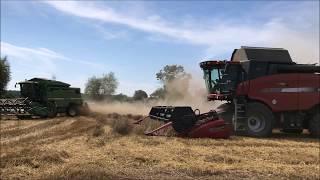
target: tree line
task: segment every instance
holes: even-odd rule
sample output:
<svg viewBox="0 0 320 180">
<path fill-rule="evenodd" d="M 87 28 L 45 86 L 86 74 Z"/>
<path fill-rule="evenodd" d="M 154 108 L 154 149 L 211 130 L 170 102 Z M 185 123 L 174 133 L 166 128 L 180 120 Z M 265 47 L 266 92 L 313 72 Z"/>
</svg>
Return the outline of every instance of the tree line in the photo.
<svg viewBox="0 0 320 180">
<path fill-rule="evenodd" d="M 123 94 L 115 94 L 117 88 L 119 83 L 113 72 L 105 74 L 100 77 L 92 76 L 94 77 L 89 78 L 85 86 L 85 95 L 89 98 L 95 100 L 105 100 L 128 101 L 138 101 L 152 99 L 163 99 L 170 95 L 171 95 L 177 98 L 184 96 L 183 92 L 179 91 L 174 91 L 170 90 L 170 83 L 171 83 L 177 80 L 181 80 L 185 82 L 185 88 L 188 88 L 188 82 L 191 77 L 190 73 L 186 73 L 184 67 L 180 65 L 167 65 L 156 74 L 156 78 L 162 83 L 162 87 L 157 89 L 149 95 L 143 90 L 136 90 L 133 96 L 129 97 Z"/>
<path fill-rule="evenodd" d="M 123 102 L 134 101 L 143 101 L 151 99 L 163 99 L 170 95 L 169 91 L 172 92 L 170 89 L 170 83 L 176 80 L 182 80 L 188 84 L 188 82 L 191 77 L 191 75 L 185 71 L 184 67 L 180 65 L 165 65 L 159 72 L 155 74 L 157 80 L 161 82 L 162 86 L 154 91 L 149 96 L 145 91 L 140 89 L 135 91 L 132 97 L 126 95 L 121 93 L 119 94 L 115 94 L 119 84 L 114 72 L 110 72 L 99 76 L 93 76 L 88 79 L 85 85 L 84 98 L 99 101 L 105 100 L 106 101 L 119 101 Z M 6 91 L 6 88 L 11 78 L 10 65 L 6 56 L 1 58 L 0 63 L 0 97 L 9 97 L 18 96 L 18 93 L 15 91 Z M 176 97 L 183 96 L 183 92 L 178 91 L 173 95 Z"/>
<path fill-rule="evenodd" d="M 4 97 L 6 88 L 11 78 L 10 66 L 8 60 L 7 61 L 7 56 L 3 57 L 1 57 L 0 62 L 0 98 L 3 97 Z"/>
</svg>

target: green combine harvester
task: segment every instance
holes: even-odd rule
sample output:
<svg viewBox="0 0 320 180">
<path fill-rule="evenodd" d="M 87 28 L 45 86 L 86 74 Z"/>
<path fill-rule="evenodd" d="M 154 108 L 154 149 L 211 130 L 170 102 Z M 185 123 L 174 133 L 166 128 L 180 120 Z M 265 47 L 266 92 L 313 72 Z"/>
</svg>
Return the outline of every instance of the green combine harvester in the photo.
<svg viewBox="0 0 320 180">
<path fill-rule="evenodd" d="M 29 118 L 35 116 L 43 118 L 51 118 L 55 117 L 59 113 L 65 113 L 72 117 L 82 114 L 89 114 L 89 109 L 87 103 L 84 102 L 81 96 L 80 88 L 76 88 L 70 87 L 70 84 L 58 81 L 50 80 L 39 78 L 35 78 L 17 83 L 20 87 L 20 98 L 12 99 L 0 99 L 0 116 L 16 116 L 20 119 L 24 119 Z"/>
</svg>

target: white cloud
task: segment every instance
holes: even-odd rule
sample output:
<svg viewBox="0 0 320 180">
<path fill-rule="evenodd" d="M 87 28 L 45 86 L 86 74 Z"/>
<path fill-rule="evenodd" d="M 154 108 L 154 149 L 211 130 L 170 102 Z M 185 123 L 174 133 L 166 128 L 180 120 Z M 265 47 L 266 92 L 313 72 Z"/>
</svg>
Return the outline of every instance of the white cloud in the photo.
<svg viewBox="0 0 320 180">
<path fill-rule="evenodd" d="M 53 51 L 46 48 L 30 48 L 18 46 L 5 42 L 1 42 L 1 53 L 8 56 L 16 58 L 17 60 L 21 60 L 29 62 L 34 61 L 38 63 L 47 63 L 48 66 L 45 67 L 50 67 L 54 68 L 55 66 L 54 61 L 66 61 L 76 63 L 93 66 L 95 67 L 99 67 L 102 65 L 100 64 L 88 61 L 78 60 L 72 60 L 72 59 Z"/>
<path fill-rule="evenodd" d="M 138 16 L 133 16 L 129 13 L 121 13 L 109 7 L 100 8 L 91 3 L 67 1 L 47 1 L 45 2 L 60 11 L 75 16 L 107 23 L 112 23 L 126 26 L 156 35 L 156 38 L 148 38 L 158 40 L 162 36 L 188 43 L 196 45 L 204 45 L 206 49 L 203 59 L 228 52 L 232 53 L 232 48 L 236 48 L 242 45 L 257 46 L 274 46 L 287 48 L 299 62 L 310 63 L 319 61 L 319 34 L 319 29 L 317 25 L 319 10 L 318 8 L 312 9 L 316 12 L 310 13 L 308 7 L 301 7 L 299 12 L 304 14 L 298 18 L 294 18 L 297 16 L 296 11 L 283 13 L 281 12 L 274 12 L 275 16 L 271 18 L 267 21 L 259 25 L 251 23 L 237 24 L 228 23 L 228 19 L 223 19 L 217 20 L 209 27 L 202 28 L 201 22 L 191 25 L 182 20 L 183 23 L 179 24 L 164 20 L 161 16 L 153 14 L 147 15 L 142 17 Z M 301 22 L 305 22 L 310 27 L 309 31 L 302 28 L 298 28 Z M 263 9 L 268 13 L 271 14 L 275 6 L 271 5 Z M 281 13 L 285 17 L 286 21 L 281 18 Z M 182 24 L 188 24 L 187 28 Z M 260 13 L 258 9 L 256 13 Z M 249 12 L 253 14 L 256 12 Z M 296 23 L 292 25 L 289 23 Z M 289 20 L 291 22 L 285 22 Z"/>
<path fill-rule="evenodd" d="M 127 31 L 121 30 L 114 30 L 102 28 L 104 27 L 101 25 L 96 25 L 94 26 L 98 32 L 100 32 L 105 40 L 121 39 L 124 40 L 122 39 L 127 39 L 129 37 Z"/>
<path fill-rule="evenodd" d="M 65 73 L 60 73 L 65 69 L 69 69 L 70 73 L 75 70 L 76 67 L 80 66 L 85 67 L 85 69 L 91 68 L 97 70 L 101 69 L 103 66 L 100 64 L 94 62 L 79 60 L 74 60 L 56 52 L 46 48 L 33 48 L 25 47 L 14 45 L 10 43 L 5 42 L 1 42 L 1 56 L 8 56 L 8 59 L 11 66 L 11 70 L 13 74 L 12 79 L 9 85 L 9 89 L 13 89 L 15 82 L 34 77 L 50 78 L 54 75 L 58 76 L 60 80 L 71 79 L 79 81 L 77 77 L 63 77 Z"/>
<path fill-rule="evenodd" d="M 30 64 L 39 65 L 34 67 L 35 68 L 39 67 L 40 66 L 44 67 L 45 71 L 43 72 L 54 72 L 56 68 L 56 67 L 53 61 L 55 59 L 60 59 L 64 58 L 62 57 L 58 54 L 54 52 L 44 48 L 40 48 L 36 49 L 17 46 L 14 45 L 9 43 L 3 42 L 1 42 L 1 55 L 6 55 L 8 56 L 12 59 L 16 60 L 19 65 L 26 67 L 30 67 Z"/>
<path fill-rule="evenodd" d="M 108 65 L 108 69 L 103 64 L 100 64 L 92 62 L 79 60 L 74 60 L 52 50 L 45 48 L 36 48 L 24 47 L 16 45 L 6 42 L 1 42 L 1 56 L 7 55 L 10 64 L 12 75 L 12 79 L 9 84 L 8 89 L 14 89 L 15 82 L 18 82 L 35 77 L 47 78 L 49 79 L 56 75 L 58 81 L 59 80 L 64 81 L 69 83 L 75 87 L 79 87 L 84 90 L 85 83 L 90 76 L 95 75 L 99 76 L 103 74 L 109 69 L 112 70 L 116 70 L 120 68 Z M 133 94 L 134 90 L 143 89 L 150 93 L 156 88 L 155 83 L 135 83 L 121 79 L 117 79 L 120 81 L 119 87 L 116 93 L 124 93 L 129 95 Z"/>
<path fill-rule="evenodd" d="M 241 38 L 245 38 L 250 36 L 252 30 L 245 27 L 239 27 L 236 29 L 231 28 L 224 24 L 219 24 L 213 28 L 209 30 L 186 29 L 186 28 L 177 26 L 177 25 L 164 20 L 158 15 L 152 15 L 145 17 L 134 17 L 127 14 L 123 14 L 117 13 L 114 9 L 108 8 L 103 9 L 96 7 L 90 3 L 82 3 L 71 1 L 46 1 L 48 4 L 61 11 L 75 16 L 111 23 L 119 24 L 128 26 L 132 28 L 152 33 L 159 33 L 171 37 L 187 41 L 190 43 L 204 45 L 212 45 L 212 43 L 221 41 L 229 41 L 235 37 L 232 36 L 239 33 L 243 33 L 242 34 Z"/>
</svg>

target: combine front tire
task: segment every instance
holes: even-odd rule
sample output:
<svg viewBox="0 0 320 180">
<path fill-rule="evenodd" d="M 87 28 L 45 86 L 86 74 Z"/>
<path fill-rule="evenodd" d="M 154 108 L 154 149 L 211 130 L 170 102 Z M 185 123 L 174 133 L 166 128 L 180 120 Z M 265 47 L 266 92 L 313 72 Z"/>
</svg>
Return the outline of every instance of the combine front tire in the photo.
<svg viewBox="0 0 320 180">
<path fill-rule="evenodd" d="M 314 137 L 320 138 L 320 112 L 316 112 L 312 118 L 311 120 L 310 118 L 309 125 L 309 130 L 310 134 Z"/>
<path fill-rule="evenodd" d="M 260 137 L 267 137 L 271 135 L 272 133 L 273 124 L 274 120 L 274 116 L 272 112 L 264 104 L 258 103 L 249 103 L 247 107 L 247 133 L 249 136 Z"/>
<path fill-rule="evenodd" d="M 77 116 L 79 114 L 78 107 L 74 105 L 73 105 L 69 106 L 69 108 L 67 110 L 67 114 L 72 117 Z"/>
</svg>

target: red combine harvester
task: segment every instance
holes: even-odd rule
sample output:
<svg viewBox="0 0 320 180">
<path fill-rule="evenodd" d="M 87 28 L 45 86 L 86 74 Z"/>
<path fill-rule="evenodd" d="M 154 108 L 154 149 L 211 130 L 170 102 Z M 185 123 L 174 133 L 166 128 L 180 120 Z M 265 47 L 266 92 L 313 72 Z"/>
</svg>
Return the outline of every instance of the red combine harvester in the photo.
<svg viewBox="0 0 320 180">
<path fill-rule="evenodd" d="M 312 136 L 320 137 L 320 66 L 309 64 L 297 64 L 293 62 L 287 50 L 280 48 L 270 48 L 242 47 L 239 49 L 235 49 L 233 53 L 230 61 L 209 61 L 201 62 L 200 65 L 204 73 L 204 77 L 208 93 L 208 101 L 214 101 L 218 100 L 227 102 L 217 108 L 217 110 L 202 114 L 196 109 L 194 112 L 191 107 L 156 106 L 151 109 L 148 117 L 165 122 L 164 125 L 150 132 L 145 132 L 146 135 L 158 135 L 170 126 L 177 132 L 179 136 L 192 137 L 227 138 L 231 135 L 233 129 L 238 134 L 247 135 L 257 137 L 266 137 L 272 134 L 272 128 L 281 128 L 283 132 L 294 133 L 300 133 L 307 128 Z M 144 119 L 136 122 L 138 124 Z"/>
<path fill-rule="evenodd" d="M 266 48 L 242 47 L 239 49 L 235 49 L 232 54 L 231 61 L 209 61 L 201 62 L 200 65 L 204 73 L 204 77 L 208 91 L 208 100 L 213 101 L 220 100 L 228 102 L 218 107 L 219 117 L 233 124 L 235 132 L 256 137 L 266 137 L 272 134 L 272 128 L 281 128 L 283 132 L 294 133 L 301 133 L 304 129 L 308 129 L 312 136 L 320 137 L 320 66 L 308 64 L 297 64 L 293 62 L 287 50 L 280 48 Z"/>
</svg>

